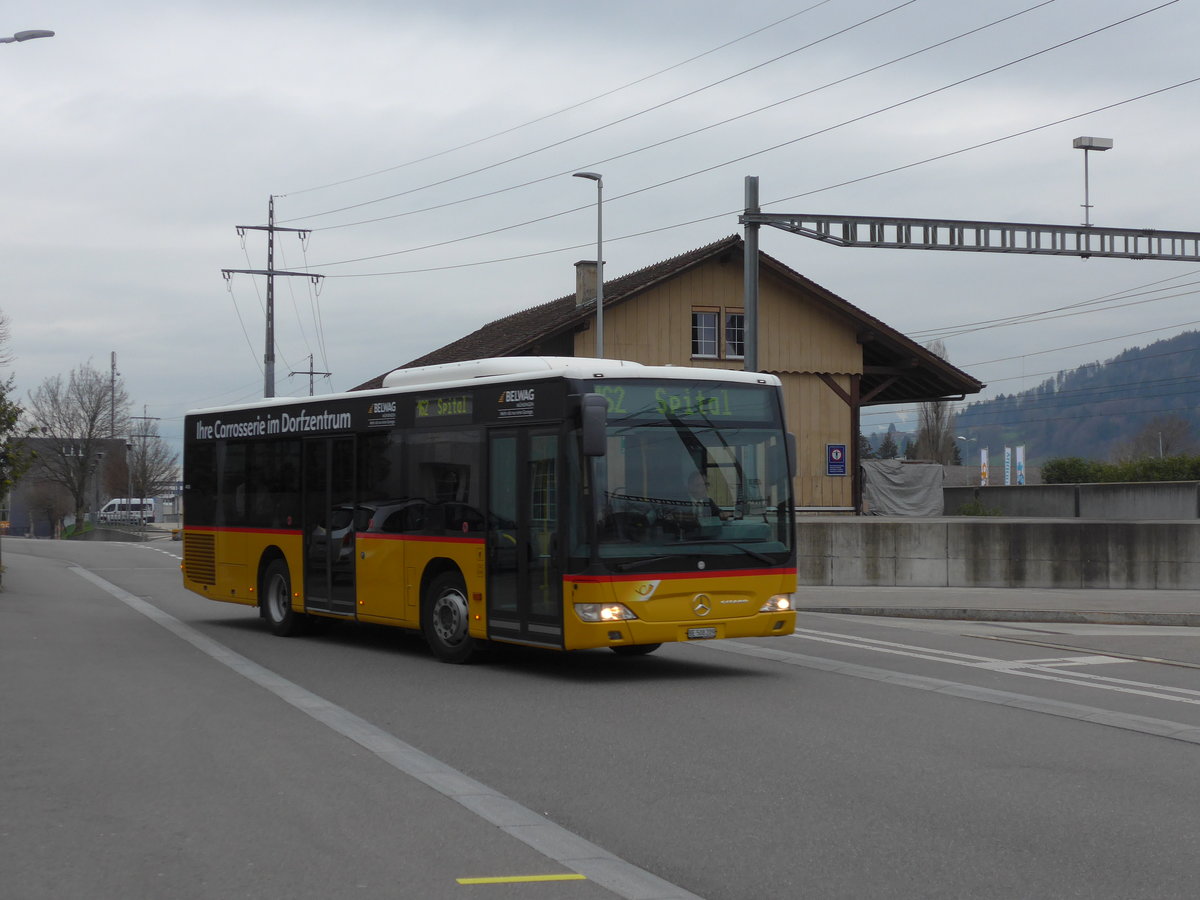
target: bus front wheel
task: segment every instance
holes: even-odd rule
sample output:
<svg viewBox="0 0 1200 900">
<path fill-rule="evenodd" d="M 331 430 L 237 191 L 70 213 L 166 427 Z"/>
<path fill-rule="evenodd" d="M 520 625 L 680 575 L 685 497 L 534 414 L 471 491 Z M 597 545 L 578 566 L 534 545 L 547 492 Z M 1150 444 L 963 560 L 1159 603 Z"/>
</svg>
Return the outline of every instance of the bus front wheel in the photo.
<svg viewBox="0 0 1200 900">
<path fill-rule="evenodd" d="M 459 575 L 448 572 L 438 576 L 430 583 L 423 606 L 422 631 L 434 655 L 444 662 L 453 663 L 468 663 L 480 653 L 478 642 L 469 635 L 469 610 L 465 585 Z"/>
<path fill-rule="evenodd" d="M 291 636 L 300 632 L 303 616 L 292 610 L 292 596 L 289 570 L 286 562 L 280 558 L 271 562 L 265 571 L 260 595 L 263 612 L 274 634 L 281 636 Z"/>
</svg>

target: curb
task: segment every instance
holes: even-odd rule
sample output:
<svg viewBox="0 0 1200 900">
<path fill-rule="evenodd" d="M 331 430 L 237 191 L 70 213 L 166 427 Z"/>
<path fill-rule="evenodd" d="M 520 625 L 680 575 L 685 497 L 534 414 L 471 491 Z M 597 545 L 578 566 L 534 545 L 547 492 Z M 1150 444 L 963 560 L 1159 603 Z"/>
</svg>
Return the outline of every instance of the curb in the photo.
<svg viewBox="0 0 1200 900">
<path fill-rule="evenodd" d="M 1200 627 L 1200 613 L 1171 613 L 1051 610 L 1027 609 L 992 609 L 957 607 L 830 606 L 796 606 L 796 613 L 813 612 L 818 613 L 932 619 L 977 621 L 1136 625 Z"/>
</svg>

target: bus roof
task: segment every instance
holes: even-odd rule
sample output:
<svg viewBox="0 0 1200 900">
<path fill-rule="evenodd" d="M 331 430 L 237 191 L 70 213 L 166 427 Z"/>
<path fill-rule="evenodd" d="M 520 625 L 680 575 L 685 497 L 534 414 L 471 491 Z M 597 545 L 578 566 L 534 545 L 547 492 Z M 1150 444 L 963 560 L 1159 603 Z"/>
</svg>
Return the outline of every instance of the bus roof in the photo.
<svg viewBox="0 0 1200 900">
<path fill-rule="evenodd" d="M 674 366 L 650 366 L 632 361 L 581 357 L 502 357 L 397 369 L 385 376 L 382 388 L 314 396 L 278 397 L 225 406 L 190 410 L 187 415 L 204 414 L 222 410 L 239 410 L 307 402 L 334 397 L 362 397 L 420 390 L 433 387 L 450 388 L 509 381 L 522 378 L 557 377 L 582 379 L 630 377 L 722 381 L 752 384 L 781 385 L 778 377 L 772 374 L 711 368 Z"/>
</svg>

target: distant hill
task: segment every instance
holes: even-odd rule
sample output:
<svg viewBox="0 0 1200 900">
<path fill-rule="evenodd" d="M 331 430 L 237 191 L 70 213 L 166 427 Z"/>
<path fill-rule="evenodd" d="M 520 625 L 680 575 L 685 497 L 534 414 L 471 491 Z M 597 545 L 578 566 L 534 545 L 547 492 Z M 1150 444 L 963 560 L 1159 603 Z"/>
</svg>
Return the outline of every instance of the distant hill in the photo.
<svg viewBox="0 0 1200 900">
<path fill-rule="evenodd" d="M 1155 418 L 1165 416 L 1182 418 L 1192 426 L 1192 435 L 1200 435 L 1200 332 L 1191 331 L 1146 346 L 1128 349 L 1113 358 L 1062 372 L 1025 392 L 968 404 L 957 414 L 956 434 L 976 438 L 969 447 L 989 446 L 993 460 L 1003 447 L 1024 444 L 1030 464 L 1052 458 L 1074 456 L 1108 461 L 1117 447 L 1145 428 Z"/>
</svg>

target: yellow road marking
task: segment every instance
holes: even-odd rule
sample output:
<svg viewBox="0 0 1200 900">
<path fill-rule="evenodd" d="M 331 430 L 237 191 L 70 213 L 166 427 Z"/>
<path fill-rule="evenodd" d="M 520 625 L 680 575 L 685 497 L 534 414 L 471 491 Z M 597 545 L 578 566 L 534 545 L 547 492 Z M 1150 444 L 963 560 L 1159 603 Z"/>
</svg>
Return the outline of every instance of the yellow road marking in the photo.
<svg viewBox="0 0 1200 900">
<path fill-rule="evenodd" d="M 587 880 L 584 875 L 571 873 L 573 874 L 545 875 L 510 876 L 468 878 L 456 878 L 457 883 L 464 885 L 481 884 L 516 883 L 579 880 Z"/>
</svg>

